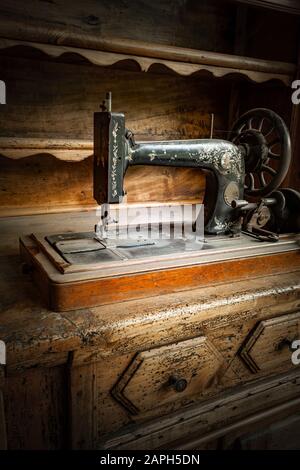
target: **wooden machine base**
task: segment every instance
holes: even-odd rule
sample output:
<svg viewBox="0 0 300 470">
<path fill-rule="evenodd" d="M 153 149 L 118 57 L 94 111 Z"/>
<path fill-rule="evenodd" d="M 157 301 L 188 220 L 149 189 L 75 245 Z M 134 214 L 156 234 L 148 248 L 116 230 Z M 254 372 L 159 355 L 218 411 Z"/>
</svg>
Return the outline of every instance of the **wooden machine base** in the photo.
<svg viewBox="0 0 300 470">
<path fill-rule="evenodd" d="M 56 311 L 64 311 L 147 297 L 195 288 L 201 286 L 210 285 L 267 275 L 288 272 L 299 269 L 300 265 L 300 253 L 299 246 L 293 236 L 287 236 L 277 243 L 266 243 L 247 241 L 248 245 L 238 249 L 236 239 L 228 240 L 226 249 L 212 250 L 205 250 L 201 252 L 179 253 L 173 256 L 145 258 L 137 260 L 124 260 L 112 263 L 85 265 L 72 265 L 60 256 L 47 242 L 45 236 L 39 236 L 31 235 L 20 239 L 20 248 L 22 260 L 29 266 L 34 281 L 38 287 L 48 307 Z"/>
</svg>

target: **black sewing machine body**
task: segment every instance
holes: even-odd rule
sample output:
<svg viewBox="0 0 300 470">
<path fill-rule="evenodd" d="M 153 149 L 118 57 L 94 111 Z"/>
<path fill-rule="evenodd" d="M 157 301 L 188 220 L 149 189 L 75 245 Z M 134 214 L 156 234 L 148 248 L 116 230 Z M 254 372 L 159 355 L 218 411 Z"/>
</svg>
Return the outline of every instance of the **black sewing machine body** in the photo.
<svg viewBox="0 0 300 470">
<path fill-rule="evenodd" d="M 212 183 L 214 187 L 206 194 L 204 205 L 210 208 L 205 227 L 207 234 L 217 234 L 227 232 L 235 233 L 240 231 L 240 220 L 239 211 L 232 208 L 231 204 L 234 199 L 243 199 L 244 189 L 245 170 L 242 148 L 235 145 L 229 141 L 213 139 L 181 140 L 173 141 L 143 142 L 135 143 L 125 128 L 125 115 L 116 113 L 103 112 L 95 114 L 95 125 L 94 196 L 98 203 L 121 203 L 124 195 L 123 186 L 123 181 L 127 168 L 132 165 L 172 166 L 181 167 L 195 167 L 207 170 L 213 174 Z"/>
</svg>

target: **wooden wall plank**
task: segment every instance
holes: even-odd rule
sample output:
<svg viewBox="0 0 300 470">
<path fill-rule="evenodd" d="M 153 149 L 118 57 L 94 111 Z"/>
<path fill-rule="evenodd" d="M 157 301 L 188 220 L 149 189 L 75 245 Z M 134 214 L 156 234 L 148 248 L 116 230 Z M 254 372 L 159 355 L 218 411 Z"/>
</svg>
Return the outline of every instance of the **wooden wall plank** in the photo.
<svg viewBox="0 0 300 470">
<path fill-rule="evenodd" d="M 2 56 L 1 61 L 8 90 L 8 105 L 0 108 L 1 126 L 0 132 L 2 136 L 49 138 L 93 140 L 93 113 L 99 109 L 99 105 L 107 90 L 111 90 L 113 94 L 113 110 L 125 113 L 127 126 L 133 130 L 137 140 L 195 138 L 209 137 L 210 128 L 210 113 L 215 114 L 215 137 L 226 136 L 229 82 L 215 79 L 208 82 L 197 78 L 185 78 L 170 74 L 142 74 L 131 70 L 123 71 L 81 64 L 61 64 L 50 61 L 37 62 L 32 59 L 14 59 Z M 76 206 L 94 206 L 95 202 L 92 196 L 92 163 L 91 158 L 75 163 L 59 161 L 48 155 L 40 155 L 17 160 L 1 159 L 0 197 L 1 213 L 7 215 L 46 211 Z M 156 169 L 135 168 L 129 171 L 126 181 L 129 200 L 198 200 L 202 198 L 205 180 L 197 171 L 170 168 Z"/>
<path fill-rule="evenodd" d="M 88 0 L 84 2 L 77 0 L 56 0 L 55 3 L 30 0 L 25 3 L 18 0 L 3 0 L 1 4 L 0 13 L 4 26 L 0 29 L 6 27 L 5 36 L 8 37 L 9 31 L 15 38 L 19 34 L 24 35 L 24 28 L 15 28 L 16 24 L 34 25 L 38 37 L 42 31 L 48 40 L 43 42 L 63 42 L 69 32 L 74 32 L 83 39 L 88 35 L 95 37 L 115 37 L 153 41 L 158 43 L 209 50 L 217 50 L 221 52 L 230 52 L 232 44 L 231 25 L 235 6 L 228 2 L 224 3 L 217 0 L 190 0 L 186 3 L 179 0 L 162 0 L 158 3 L 147 0 L 115 0 L 107 2 L 100 2 L 96 0 Z"/>
<path fill-rule="evenodd" d="M 240 97 L 230 93 L 231 80 L 212 79 L 208 73 L 190 77 L 181 77 L 158 66 L 154 67 L 151 74 L 138 73 L 136 64 L 127 60 L 122 66 L 127 70 L 92 66 L 81 59 L 64 57 L 64 63 L 47 58 L 42 53 L 22 50 L 23 58 L 11 56 L 2 51 L 0 55 L 1 78 L 7 83 L 7 105 L 0 107 L 0 136 L 42 139 L 80 139 L 89 143 L 93 140 L 93 113 L 97 111 L 106 91 L 113 91 L 113 111 L 125 112 L 127 126 L 134 131 L 137 140 L 196 138 L 209 136 L 210 114 L 215 114 L 214 138 L 227 138 L 228 123 L 234 120 L 241 100 L 241 111 L 258 106 L 272 107 L 288 122 L 290 118 L 290 90 L 277 84 L 254 85 L 244 79 L 240 83 L 244 91 Z M 178 1 L 161 3 L 154 5 L 148 1 L 120 2 L 116 0 L 108 5 L 89 0 L 82 10 L 77 2 L 70 8 L 69 2 L 60 1 L 54 6 L 47 2 L 30 1 L 26 5 L 16 0 L 12 2 L 3 1 L 0 10 L 7 21 L 32 21 L 41 25 L 54 42 L 60 37 L 62 42 L 65 36 L 55 36 L 56 29 L 61 21 L 61 13 L 70 30 L 101 37 L 128 32 L 129 39 L 137 39 L 143 30 L 143 40 L 154 38 L 162 43 L 228 52 L 237 51 L 239 38 L 234 38 L 234 14 L 218 2 L 191 2 L 184 6 Z M 62 164 L 43 154 L 42 161 L 31 157 L 17 164 L 1 159 L 0 196 L 1 216 L 82 208 L 94 206 L 92 195 L 91 159 L 75 165 L 68 163 Z M 187 170 L 133 168 L 128 174 L 126 181 L 129 201 L 201 200 L 205 186 L 204 179 L 198 172 Z M 260 51 L 261 26 L 259 22 L 259 27 L 246 42 L 244 53 Z M 289 36 L 283 41 L 285 49 L 292 51 L 288 46 L 294 37 L 294 24 L 291 19 Z M 267 23 L 264 32 L 273 31 L 281 16 L 274 12 L 272 27 Z M 272 33 L 272 50 L 281 51 L 275 44 L 277 36 Z M 253 10 L 246 23 L 249 31 Z M 257 47 L 250 51 L 249 41 Z M 47 23 L 41 18 L 42 13 L 47 19 Z M 210 34 L 204 34 L 207 27 Z"/>
<path fill-rule="evenodd" d="M 113 111 L 125 113 L 127 126 L 133 130 L 138 140 L 146 139 L 187 138 L 205 137 L 209 135 L 210 113 L 215 112 L 217 128 L 226 128 L 224 116 L 228 102 L 226 94 L 229 84 L 225 81 L 214 79 L 205 81 L 195 77 L 183 77 L 168 73 L 143 74 L 135 71 L 135 64 L 128 64 L 129 70 L 120 70 L 112 68 L 96 67 L 86 63 L 64 64 L 49 60 L 20 59 L 0 56 L 1 77 L 7 84 L 7 105 L 0 108 L 1 127 L 0 136 L 48 138 L 82 139 L 89 141 L 93 141 L 93 113 L 98 110 L 107 90 L 112 92 Z"/>
<path fill-rule="evenodd" d="M 292 109 L 291 116 L 290 133 L 291 131 L 292 150 L 293 162 L 286 179 L 288 185 L 300 191 L 300 133 L 300 105 L 293 104 Z M 295 80 L 300 80 L 300 27 L 297 40 L 298 51 L 297 64 L 297 71 L 295 75 Z M 294 92 L 294 89 L 290 90 Z"/>
<path fill-rule="evenodd" d="M 88 0 L 84 4 L 79 0 L 58 0 L 54 3 L 30 0 L 25 3 L 18 0 L 2 0 L 0 11 L 0 24 L 3 37 L 56 44 L 68 44 L 74 35 L 84 47 L 89 47 L 93 43 L 106 38 L 123 38 L 198 49 L 230 53 L 234 51 L 234 21 L 236 6 L 232 1 L 208 0 L 183 2 L 179 0 L 165 0 L 158 2 L 147 0 L 113 0 L 109 2 L 97 2 L 97 0 Z M 254 57 L 270 59 L 277 55 L 277 60 L 295 61 L 295 53 L 294 42 L 297 29 L 297 16 L 289 15 L 283 12 L 264 9 L 251 8 L 251 19 L 248 24 L 249 49 Z M 284 37 L 276 32 L 284 30 Z"/>
</svg>

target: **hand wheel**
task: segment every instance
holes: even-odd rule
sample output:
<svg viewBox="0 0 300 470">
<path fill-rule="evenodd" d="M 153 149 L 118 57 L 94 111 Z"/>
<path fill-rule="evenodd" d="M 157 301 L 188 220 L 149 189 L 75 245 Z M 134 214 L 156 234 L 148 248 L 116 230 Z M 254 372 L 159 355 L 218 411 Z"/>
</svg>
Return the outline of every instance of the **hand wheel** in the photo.
<svg viewBox="0 0 300 470">
<path fill-rule="evenodd" d="M 266 196 L 278 188 L 284 179 L 288 171 L 291 159 L 291 147 L 289 131 L 281 117 L 271 110 L 262 108 L 258 108 L 249 111 L 242 115 L 234 125 L 230 135 L 230 140 L 235 144 L 242 147 L 245 161 L 245 194 L 249 196 Z"/>
</svg>

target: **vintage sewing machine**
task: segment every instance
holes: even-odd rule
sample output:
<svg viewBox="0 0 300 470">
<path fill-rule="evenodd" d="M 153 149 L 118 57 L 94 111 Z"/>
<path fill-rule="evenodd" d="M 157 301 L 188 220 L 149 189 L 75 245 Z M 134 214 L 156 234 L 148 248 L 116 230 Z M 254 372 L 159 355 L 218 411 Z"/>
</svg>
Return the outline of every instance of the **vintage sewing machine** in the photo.
<svg viewBox="0 0 300 470">
<path fill-rule="evenodd" d="M 93 231 L 91 226 L 83 233 L 49 234 L 35 234 L 21 239 L 21 253 L 49 306 L 57 310 L 66 310 L 102 304 L 132 298 L 136 298 L 205 285 L 281 271 L 299 261 L 294 251 L 300 252 L 294 233 L 300 231 L 300 196 L 296 191 L 289 189 L 277 190 L 287 174 L 291 158 L 291 147 L 289 133 L 283 120 L 272 111 L 265 109 L 254 109 L 243 115 L 235 124 L 227 140 L 207 139 L 152 142 L 135 142 L 133 133 L 126 129 L 124 114 L 110 112 L 110 101 L 107 108 L 94 115 L 94 197 L 102 207 L 102 215 Z M 116 214 L 124 202 L 124 177 L 128 168 L 133 165 L 151 165 L 202 168 L 207 174 L 207 184 L 204 201 L 205 215 L 205 234 L 197 232 L 199 212 L 192 221 L 192 228 L 196 233 L 193 239 L 183 237 L 150 237 L 148 224 L 140 224 L 138 236 L 133 239 L 126 237 L 128 226 L 121 223 Z M 178 220 L 175 225 L 183 222 Z"/>
<path fill-rule="evenodd" d="M 279 200 L 283 201 L 283 196 L 276 193 L 270 198 L 265 198 L 279 187 L 287 173 L 291 158 L 291 147 L 288 129 L 282 119 L 272 111 L 265 109 L 255 109 L 243 115 L 234 126 L 230 136 L 231 141 L 212 139 L 188 140 L 135 143 L 133 134 L 125 128 L 125 118 L 123 114 L 105 112 L 95 113 L 95 137 L 94 146 L 95 150 L 94 169 L 94 196 L 99 204 L 108 203 L 113 204 L 121 202 L 124 195 L 123 184 L 124 176 L 129 166 L 136 165 L 144 165 L 190 167 L 200 168 L 209 172 L 209 191 L 206 191 L 204 202 L 206 213 L 205 233 L 210 234 L 239 234 L 241 230 L 241 216 L 243 212 L 258 208 L 273 206 L 278 208 Z M 269 121 L 268 133 L 273 133 L 271 142 L 263 135 L 262 128 L 264 121 Z M 264 197 L 258 204 L 245 202 L 244 196 Z M 273 146 L 280 147 L 280 154 L 272 151 Z M 274 167 L 272 161 L 280 164 Z M 266 209 L 265 211 L 264 223 L 266 223 Z M 270 178 L 266 181 L 266 173 Z M 254 186 L 258 183 L 259 187 Z"/>
</svg>

